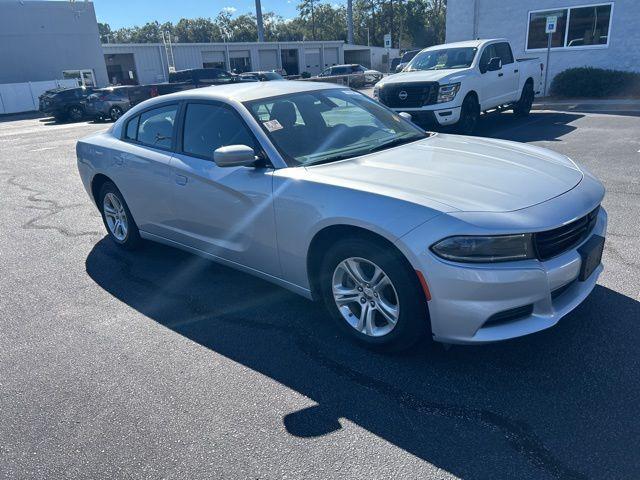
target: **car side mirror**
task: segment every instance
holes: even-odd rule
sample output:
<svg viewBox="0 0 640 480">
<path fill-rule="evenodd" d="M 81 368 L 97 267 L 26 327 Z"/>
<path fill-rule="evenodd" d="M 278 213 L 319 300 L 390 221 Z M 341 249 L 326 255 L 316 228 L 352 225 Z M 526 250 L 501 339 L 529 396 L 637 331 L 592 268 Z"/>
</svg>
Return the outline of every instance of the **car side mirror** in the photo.
<svg viewBox="0 0 640 480">
<path fill-rule="evenodd" d="M 252 148 L 245 145 L 229 145 L 227 146 L 221 147 L 215 150 L 213 156 L 214 162 L 220 167 L 228 167 L 251 166 L 255 165 L 256 159 L 255 153 Z"/>
<path fill-rule="evenodd" d="M 404 119 L 408 121 L 412 122 L 412 116 L 410 113 L 406 112 L 400 112 L 398 115 Z"/>
<path fill-rule="evenodd" d="M 496 71 L 501 69 L 502 67 L 502 63 L 500 58 L 498 57 L 492 57 L 486 67 L 486 71 Z"/>
</svg>

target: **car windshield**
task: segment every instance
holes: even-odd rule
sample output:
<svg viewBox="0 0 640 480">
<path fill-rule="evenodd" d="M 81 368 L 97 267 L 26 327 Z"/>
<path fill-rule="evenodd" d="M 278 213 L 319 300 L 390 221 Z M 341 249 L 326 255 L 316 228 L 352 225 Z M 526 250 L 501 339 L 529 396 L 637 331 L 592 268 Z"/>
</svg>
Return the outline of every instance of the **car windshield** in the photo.
<svg viewBox="0 0 640 480">
<path fill-rule="evenodd" d="M 348 89 L 329 89 L 325 90 L 297 93 L 252 101 L 245 104 L 290 166 L 308 165 L 330 162 L 357 156 L 398 145 L 426 138 L 428 134 L 383 106 L 363 94 Z"/>
<path fill-rule="evenodd" d="M 470 67 L 474 59 L 478 49 L 474 47 L 463 47 L 461 48 L 452 48 L 424 51 L 415 56 L 404 71 L 432 70 L 449 69 L 458 69 Z"/>
<path fill-rule="evenodd" d="M 279 74 L 275 72 L 266 72 L 263 74 L 266 79 L 271 80 L 283 80 L 283 77 Z"/>
</svg>

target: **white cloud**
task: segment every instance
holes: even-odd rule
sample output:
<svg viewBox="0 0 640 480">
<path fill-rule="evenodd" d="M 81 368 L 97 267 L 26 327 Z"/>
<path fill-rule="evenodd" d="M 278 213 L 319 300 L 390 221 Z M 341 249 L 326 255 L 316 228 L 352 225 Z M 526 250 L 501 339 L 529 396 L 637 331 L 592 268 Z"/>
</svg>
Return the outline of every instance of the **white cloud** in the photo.
<svg viewBox="0 0 640 480">
<path fill-rule="evenodd" d="M 232 6 L 228 6 L 221 9 L 221 10 L 223 13 L 234 14 L 237 10 L 238 9 Z"/>
</svg>

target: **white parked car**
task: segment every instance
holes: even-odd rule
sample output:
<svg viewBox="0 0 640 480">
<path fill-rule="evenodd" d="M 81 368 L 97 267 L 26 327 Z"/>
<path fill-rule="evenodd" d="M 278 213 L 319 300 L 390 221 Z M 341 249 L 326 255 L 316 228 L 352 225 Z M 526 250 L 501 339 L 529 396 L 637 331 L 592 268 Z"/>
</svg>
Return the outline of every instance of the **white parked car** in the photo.
<svg viewBox="0 0 640 480">
<path fill-rule="evenodd" d="M 509 339 L 551 327 L 587 297 L 602 270 L 601 257 L 608 214 L 600 206 L 604 193 L 602 183 L 566 156 L 533 146 L 506 141 L 427 133 L 374 100 L 358 92 L 332 84 L 292 81 L 243 83 L 191 90 L 151 99 L 129 110 L 107 131 L 83 139 L 77 143 L 78 168 L 86 190 L 99 209 L 110 239 L 122 248 L 133 249 L 146 239 L 177 247 L 258 276 L 308 298 L 322 300 L 332 316 L 348 335 L 366 344 L 396 349 L 409 346 L 425 334 L 446 343 L 481 343 Z"/>
<path fill-rule="evenodd" d="M 492 39 L 461 42 L 435 46 L 423 50 L 414 57 L 402 72 L 385 78 L 374 86 L 374 97 L 396 111 L 409 113 L 418 124 L 425 125 L 444 126 L 455 125 L 460 133 L 471 134 L 475 128 L 481 112 L 497 109 L 501 110 L 512 109 L 516 115 L 525 116 L 530 112 L 534 97 L 542 89 L 543 65 L 536 58 L 515 59 L 509 41 L 502 39 Z"/>
</svg>

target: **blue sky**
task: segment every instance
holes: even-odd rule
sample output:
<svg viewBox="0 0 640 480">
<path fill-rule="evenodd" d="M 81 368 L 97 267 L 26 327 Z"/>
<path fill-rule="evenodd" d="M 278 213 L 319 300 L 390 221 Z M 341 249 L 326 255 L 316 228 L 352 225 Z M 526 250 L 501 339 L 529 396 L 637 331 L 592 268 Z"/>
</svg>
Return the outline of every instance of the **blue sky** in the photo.
<svg viewBox="0 0 640 480">
<path fill-rule="evenodd" d="M 222 9 L 229 8 L 235 15 L 255 11 L 255 0 L 113 0 L 93 0 L 98 21 L 109 23 L 112 28 L 117 28 L 136 25 L 141 25 L 150 21 L 157 20 L 162 23 L 168 21 L 177 22 L 180 18 L 215 17 Z M 297 13 L 296 6 L 299 0 L 262 0 L 262 12 L 272 11 L 286 18 L 294 17 Z M 345 0 L 331 0 L 331 3 L 345 3 Z"/>
</svg>

